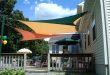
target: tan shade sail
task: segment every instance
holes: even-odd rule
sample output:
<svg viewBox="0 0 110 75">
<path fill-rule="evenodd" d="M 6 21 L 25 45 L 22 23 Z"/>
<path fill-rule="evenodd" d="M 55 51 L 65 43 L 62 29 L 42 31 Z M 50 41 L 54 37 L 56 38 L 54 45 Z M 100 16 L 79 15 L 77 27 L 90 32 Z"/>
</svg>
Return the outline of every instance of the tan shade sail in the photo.
<svg viewBox="0 0 110 75">
<path fill-rule="evenodd" d="M 32 29 L 35 33 L 44 34 L 51 35 L 55 34 L 64 33 L 77 32 L 77 29 L 76 31 L 75 26 L 66 25 L 58 24 L 45 23 L 37 22 L 21 21 L 18 21 L 26 25 Z"/>
<path fill-rule="evenodd" d="M 48 38 L 56 38 L 63 37 L 63 34 L 62 36 L 56 35 L 52 35 L 40 34 L 31 32 L 17 28 L 15 28 L 15 30 L 22 34 L 22 40 L 20 41 L 33 40 L 41 39 Z"/>
<path fill-rule="evenodd" d="M 79 25 L 81 18 L 79 18 L 72 23 L 75 25 Z"/>
</svg>

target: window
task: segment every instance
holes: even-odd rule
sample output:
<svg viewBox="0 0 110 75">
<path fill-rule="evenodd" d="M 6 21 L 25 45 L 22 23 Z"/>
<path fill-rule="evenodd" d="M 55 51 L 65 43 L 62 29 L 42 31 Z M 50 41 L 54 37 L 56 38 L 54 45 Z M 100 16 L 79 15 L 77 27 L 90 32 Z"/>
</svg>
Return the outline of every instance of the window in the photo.
<svg viewBox="0 0 110 75">
<path fill-rule="evenodd" d="M 59 45 L 56 45 L 56 53 L 59 53 Z"/>
<path fill-rule="evenodd" d="M 78 45 L 74 45 L 70 46 L 72 47 L 72 49 L 71 53 L 79 53 L 80 51 L 79 47 L 80 49 L 80 45 L 76 44 Z"/>
<path fill-rule="evenodd" d="M 95 28 L 96 28 L 94 24 L 93 29 L 93 40 L 95 40 L 96 36 L 96 32 Z"/>
<path fill-rule="evenodd" d="M 86 48 L 86 33 L 85 35 L 85 50 Z"/>
<path fill-rule="evenodd" d="M 55 53 L 56 47 L 55 49 L 55 45 L 52 45 L 52 53 Z"/>
<path fill-rule="evenodd" d="M 88 47 L 90 44 L 90 34 L 88 34 Z"/>
<path fill-rule="evenodd" d="M 52 53 L 59 53 L 59 45 L 52 45 Z"/>
<path fill-rule="evenodd" d="M 93 26 L 92 30 L 93 36 L 93 42 L 95 40 L 96 36 L 96 28 L 95 21 L 94 19 L 92 24 Z"/>
<path fill-rule="evenodd" d="M 90 34 L 88 29 L 88 47 L 90 44 Z"/>
</svg>

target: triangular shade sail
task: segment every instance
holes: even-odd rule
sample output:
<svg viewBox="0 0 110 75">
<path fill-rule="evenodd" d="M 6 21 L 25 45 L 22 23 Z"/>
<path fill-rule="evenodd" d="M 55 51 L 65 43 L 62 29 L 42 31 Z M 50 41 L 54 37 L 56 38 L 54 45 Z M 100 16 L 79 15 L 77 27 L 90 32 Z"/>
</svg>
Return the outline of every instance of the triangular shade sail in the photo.
<svg viewBox="0 0 110 75">
<path fill-rule="evenodd" d="M 48 23 L 61 24 L 70 25 L 74 25 L 74 23 L 73 22 L 84 15 L 85 14 L 88 12 L 86 11 L 87 12 L 80 13 L 72 16 L 61 18 L 48 20 L 44 20 L 34 21 L 35 22 L 41 22 Z M 61 13 L 60 11 L 59 13 Z"/>
<path fill-rule="evenodd" d="M 75 25 L 79 25 L 81 18 L 79 18 L 72 23 Z"/>
<path fill-rule="evenodd" d="M 66 33 L 77 32 L 76 28 L 74 27 L 76 26 L 71 26 L 69 25 L 73 25 L 74 21 L 80 18 L 85 14 L 87 13 L 87 11 L 76 15 L 75 15 L 67 17 L 55 19 L 49 20 L 45 20 L 35 21 L 29 22 L 31 21 L 19 21 L 22 23 L 26 25 L 32 29 L 35 33 L 43 34 L 52 35 L 62 33 Z"/>
<path fill-rule="evenodd" d="M 75 26 L 66 25 L 56 24 L 46 23 L 36 22 L 22 21 L 19 20 L 19 22 L 20 22 L 28 26 L 29 27 L 36 33 L 49 35 L 53 35 L 61 33 L 68 33 L 77 32 L 77 31 L 75 27 Z"/>
<path fill-rule="evenodd" d="M 58 41 L 54 44 L 63 45 L 74 45 L 80 42 L 78 40 L 74 40 L 70 38 L 65 38 L 63 39 Z"/>
<path fill-rule="evenodd" d="M 48 38 L 56 38 L 61 37 L 63 36 L 53 35 L 48 35 L 35 33 L 24 30 L 17 28 L 15 28 L 15 30 L 22 34 L 22 41 L 31 40 L 41 39 Z"/>
</svg>

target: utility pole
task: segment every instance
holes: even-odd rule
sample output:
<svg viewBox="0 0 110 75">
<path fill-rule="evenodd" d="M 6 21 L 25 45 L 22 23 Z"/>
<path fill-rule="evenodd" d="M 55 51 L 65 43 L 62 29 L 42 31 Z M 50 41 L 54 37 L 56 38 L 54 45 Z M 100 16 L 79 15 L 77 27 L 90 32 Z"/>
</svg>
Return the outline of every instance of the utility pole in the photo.
<svg viewBox="0 0 110 75">
<path fill-rule="evenodd" d="M 4 31 L 5 21 L 5 15 L 1 15 L 2 22 L 1 31 L 0 37 L 1 35 L 0 40 L 0 54 L 2 50 L 2 40 Z"/>
</svg>

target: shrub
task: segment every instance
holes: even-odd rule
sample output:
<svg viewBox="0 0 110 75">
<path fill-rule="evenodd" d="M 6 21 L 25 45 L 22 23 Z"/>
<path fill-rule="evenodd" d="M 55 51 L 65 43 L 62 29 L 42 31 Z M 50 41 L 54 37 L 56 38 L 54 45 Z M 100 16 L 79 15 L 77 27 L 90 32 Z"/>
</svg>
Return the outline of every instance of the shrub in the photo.
<svg viewBox="0 0 110 75">
<path fill-rule="evenodd" d="M 0 75 L 25 75 L 25 71 L 23 70 L 19 70 L 9 69 L 5 69 L 0 71 Z"/>
</svg>

